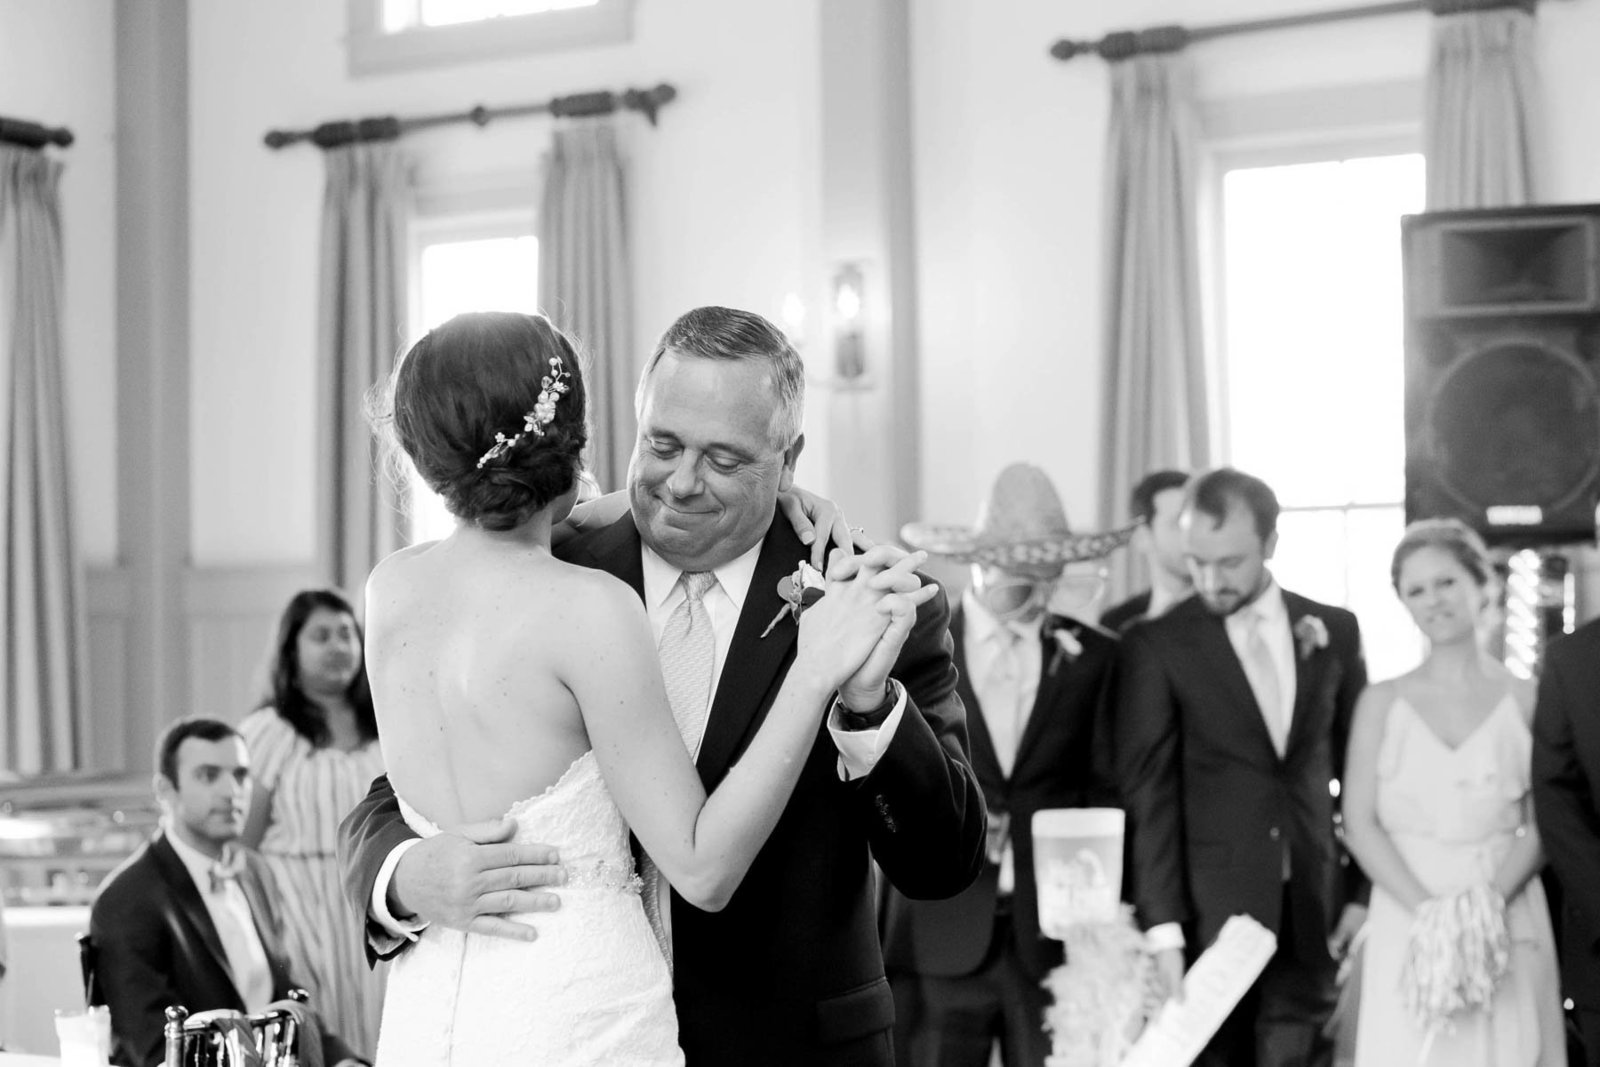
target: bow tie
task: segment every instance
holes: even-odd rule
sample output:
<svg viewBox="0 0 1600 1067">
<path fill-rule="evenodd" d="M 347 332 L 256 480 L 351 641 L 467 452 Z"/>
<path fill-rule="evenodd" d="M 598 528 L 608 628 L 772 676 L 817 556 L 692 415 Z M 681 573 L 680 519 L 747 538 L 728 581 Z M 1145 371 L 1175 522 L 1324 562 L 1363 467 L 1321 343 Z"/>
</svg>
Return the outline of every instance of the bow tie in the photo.
<svg viewBox="0 0 1600 1067">
<path fill-rule="evenodd" d="M 229 855 L 225 855 L 223 859 L 212 863 L 208 870 L 211 893 L 224 892 L 228 882 L 237 879 L 244 865 L 244 857 L 242 852 L 236 851 Z"/>
</svg>

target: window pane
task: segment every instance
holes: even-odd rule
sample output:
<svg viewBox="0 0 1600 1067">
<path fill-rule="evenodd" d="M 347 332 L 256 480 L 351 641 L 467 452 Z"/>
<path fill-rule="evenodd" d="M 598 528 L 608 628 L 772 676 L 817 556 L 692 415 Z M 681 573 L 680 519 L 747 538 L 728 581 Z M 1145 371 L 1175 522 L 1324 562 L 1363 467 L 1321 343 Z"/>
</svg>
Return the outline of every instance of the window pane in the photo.
<svg viewBox="0 0 1600 1067">
<path fill-rule="evenodd" d="M 534 236 L 522 236 L 461 241 L 440 241 L 424 245 L 420 254 L 418 293 L 421 308 L 417 319 L 420 334 L 461 312 L 482 310 L 537 311 L 538 242 Z M 455 521 L 439 498 L 412 471 L 409 514 L 411 543 L 443 538 L 454 529 Z"/>
<path fill-rule="evenodd" d="M 1397 501 L 1403 498 L 1403 328 L 1399 216 L 1422 209 L 1423 167 L 1419 154 L 1228 171 L 1224 178 L 1224 280 L 1226 296 L 1226 373 L 1230 450 L 1234 463 L 1273 484 L 1285 507 Z"/>
<path fill-rule="evenodd" d="M 439 26 L 486 20 L 498 17 L 534 14 L 549 11 L 594 6 L 599 0 L 383 0 L 383 23 L 385 32 L 398 32 L 423 26 Z"/>
<path fill-rule="evenodd" d="M 1284 511 L 1279 520 L 1280 541 L 1270 569 L 1283 587 L 1318 600 L 1347 607 L 1358 616 L 1370 676 L 1374 679 L 1390 678 L 1418 665 L 1423 651 L 1421 636 L 1393 592 L 1389 577 L 1390 557 L 1403 529 L 1403 508 L 1398 506 L 1382 508 L 1334 509 L 1311 511 Z"/>
<path fill-rule="evenodd" d="M 1423 209 L 1423 160 L 1418 154 L 1230 170 L 1223 177 L 1226 396 L 1229 461 L 1272 484 L 1285 508 L 1273 571 L 1284 587 L 1357 613 L 1371 677 L 1383 679 L 1408 670 L 1421 660 L 1421 638 L 1389 586 L 1388 561 L 1403 528 L 1404 460 L 1404 367 L 1400 216 Z"/>
</svg>

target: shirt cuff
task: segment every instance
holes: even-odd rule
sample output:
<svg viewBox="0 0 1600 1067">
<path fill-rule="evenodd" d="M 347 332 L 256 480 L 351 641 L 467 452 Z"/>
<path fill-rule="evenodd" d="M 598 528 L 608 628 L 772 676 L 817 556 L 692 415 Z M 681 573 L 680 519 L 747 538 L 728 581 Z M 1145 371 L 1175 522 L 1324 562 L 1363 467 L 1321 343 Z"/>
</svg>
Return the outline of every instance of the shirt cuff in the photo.
<svg viewBox="0 0 1600 1067">
<path fill-rule="evenodd" d="M 420 843 L 421 838 L 414 838 L 398 845 L 388 854 L 377 875 L 369 905 L 369 912 L 373 920 L 396 940 L 417 941 L 419 933 L 429 925 L 427 921 L 419 919 L 401 920 L 392 914 L 387 904 L 387 891 L 399 861 L 407 850 Z"/>
<path fill-rule="evenodd" d="M 1145 932 L 1146 944 L 1149 951 L 1156 952 L 1172 949 L 1181 949 L 1185 947 L 1186 941 L 1180 924 L 1173 922 L 1154 925 Z"/>
<path fill-rule="evenodd" d="M 875 729 L 861 730 L 849 730 L 844 727 L 841 714 L 842 705 L 836 697 L 828 715 L 828 728 L 839 752 L 838 771 L 841 781 L 852 781 L 869 775 L 889 745 L 903 716 L 907 701 L 906 689 L 896 680 L 890 679 L 895 698 L 893 708 L 882 724 Z"/>
</svg>

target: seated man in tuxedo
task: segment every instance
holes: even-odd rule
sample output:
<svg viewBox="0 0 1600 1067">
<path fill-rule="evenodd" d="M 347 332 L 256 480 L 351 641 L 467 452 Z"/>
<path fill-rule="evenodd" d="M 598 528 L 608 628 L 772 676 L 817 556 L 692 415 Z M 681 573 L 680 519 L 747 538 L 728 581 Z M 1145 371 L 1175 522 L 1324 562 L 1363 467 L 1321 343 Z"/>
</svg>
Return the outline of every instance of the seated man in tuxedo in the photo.
<svg viewBox="0 0 1600 1067">
<path fill-rule="evenodd" d="M 1153 472 L 1141 479 L 1130 495 L 1130 508 L 1133 520 L 1138 524 L 1132 536 L 1132 548 L 1146 563 L 1152 587 L 1106 610 L 1099 621 L 1102 626 L 1120 634 L 1138 622 L 1159 617 L 1176 604 L 1188 598 L 1194 591 L 1184 554 L 1183 540 L 1177 521 L 1184 505 L 1184 489 L 1189 477 L 1185 471 L 1167 469 Z"/>
<path fill-rule="evenodd" d="M 91 998 L 111 1009 L 114 1064 L 143 1067 L 164 1063 L 164 1009 L 178 1004 L 193 1012 L 221 1009 L 258 1013 L 285 996 L 293 984 L 285 965 L 270 873 L 255 854 L 239 845 L 251 789 L 247 750 L 232 727 L 217 720 L 183 719 L 170 726 L 158 743 L 155 791 L 164 814 L 163 830 L 107 877 L 91 909 L 90 938 L 96 957 Z M 336 1035 L 322 1035 L 323 1062 L 344 1067 L 363 1064 Z"/>
<path fill-rule="evenodd" d="M 896 1013 L 895 1053 L 899 1067 L 987 1067 L 997 1040 L 1005 1067 L 1038 1067 L 1052 1051 L 1043 1023 L 1050 997 L 1040 982 L 1062 959 L 1062 944 L 1040 933 L 1033 858 L 1032 817 L 1040 809 L 1091 806 L 1113 802 L 1107 715 L 1117 638 L 1091 624 L 1051 611 L 1050 603 L 1068 563 L 1101 559 L 1119 544 L 1118 535 L 1073 533 L 1049 476 L 1037 466 L 1017 462 L 1000 471 L 972 529 L 911 524 L 901 534 L 910 546 L 972 565 L 972 582 L 951 620 L 959 694 L 967 712 L 972 766 L 985 795 L 988 814 L 988 860 L 974 885 L 949 900 L 914 900 L 887 886 L 880 920 Z"/>
</svg>

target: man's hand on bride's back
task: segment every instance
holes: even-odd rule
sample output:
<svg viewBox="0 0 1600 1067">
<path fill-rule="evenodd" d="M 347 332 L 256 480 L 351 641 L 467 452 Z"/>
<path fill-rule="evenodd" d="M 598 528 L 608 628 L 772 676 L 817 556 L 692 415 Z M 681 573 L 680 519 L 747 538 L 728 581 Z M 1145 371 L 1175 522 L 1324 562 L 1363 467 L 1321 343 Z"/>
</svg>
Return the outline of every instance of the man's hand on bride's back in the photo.
<svg viewBox="0 0 1600 1067">
<path fill-rule="evenodd" d="M 408 915 L 456 929 L 519 940 L 533 940 L 538 936 L 534 928 L 506 917 L 515 913 L 553 911 L 559 907 L 559 897 L 548 889 L 565 883 L 565 871 L 554 847 L 511 842 L 516 824 L 503 819 L 472 824 L 455 833 L 443 833 L 420 841 L 401 855 L 389 885 L 388 904 L 396 916 Z"/>
</svg>

